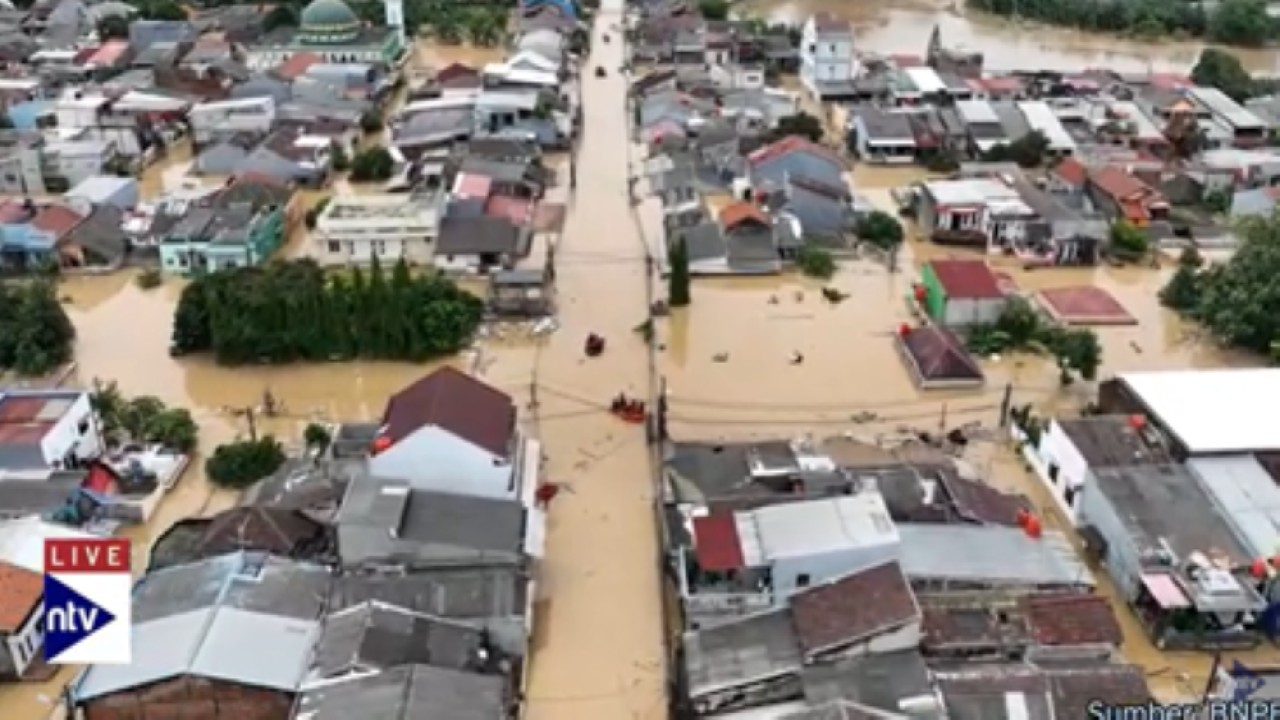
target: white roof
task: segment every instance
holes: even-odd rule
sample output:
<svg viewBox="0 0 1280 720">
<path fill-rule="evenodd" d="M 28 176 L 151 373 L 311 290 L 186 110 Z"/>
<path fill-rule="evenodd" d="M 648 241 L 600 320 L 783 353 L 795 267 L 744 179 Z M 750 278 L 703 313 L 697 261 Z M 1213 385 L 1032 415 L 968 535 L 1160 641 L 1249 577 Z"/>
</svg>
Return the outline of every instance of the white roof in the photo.
<svg viewBox="0 0 1280 720">
<path fill-rule="evenodd" d="M 1256 556 L 1271 556 L 1280 550 L 1280 487 L 1252 454 L 1192 458 L 1186 464 L 1220 512 L 1245 543 L 1247 551 Z"/>
<path fill-rule="evenodd" d="M 97 536 L 67 527 L 46 522 L 35 516 L 21 518 L 0 522 L 0 560 L 37 573 L 43 573 L 43 547 L 45 539 L 89 539 Z"/>
<path fill-rule="evenodd" d="M 926 66 L 905 67 L 904 73 L 919 92 L 926 94 L 938 93 L 946 90 L 945 84 L 933 68 Z"/>
<path fill-rule="evenodd" d="M 982 100 L 961 100 L 954 103 L 963 123 L 970 124 L 999 124 L 999 118 L 989 102 Z"/>
<path fill-rule="evenodd" d="M 1053 108 L 1043 101 L 1020 102 L 1018 106 L 1030 127 L 1044 135 L 1048 141 L 1050 149 L 1061 150 L 1075 150 L 1076 144 L 1059 119 Z"/>
<path fill-rule="evenodd" d="M 985 178 L 970 178 L 972 179 L 943 180 L 924 183 L 924 187 L 939 205 L 983 205 L 998 201 L 1021 201 L 1021 196 L 1012 188 L 996 180 Z"/>
<path fill-rule="evenodd" d="M 740 536 L 747 565 L 752 566 L 769 563 L 777 559 L 821 554 L 854 548 L 898 543 L 898 535 L 883 498 L 878 492 L 866 490 L 854 495 L 769 506 L 738 515 Z M 754 537 L 742 535 L 743 525 L 745 520 L 754 526 Z M 758 557 L 749 557 L 754 551 L 758 553 Z"/>
<path fill-rule="evenodd" d="M 1187 370 L 1127 373 L 1118 376 L 1166 429 L 1177 437 L 1190 453 L 1199 454 L 1266 451 L 1280 451 L 1280 424 L 1274 420 L 1274 408 L 1280 405 L 1280 369 L 1256 369 Z"/>
</svg>

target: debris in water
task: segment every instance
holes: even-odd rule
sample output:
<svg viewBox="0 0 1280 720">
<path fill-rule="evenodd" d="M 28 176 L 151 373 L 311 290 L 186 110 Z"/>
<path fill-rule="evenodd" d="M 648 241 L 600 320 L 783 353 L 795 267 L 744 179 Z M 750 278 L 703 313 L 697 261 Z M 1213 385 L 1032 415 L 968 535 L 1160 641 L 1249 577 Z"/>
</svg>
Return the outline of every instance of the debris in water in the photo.
<svg viewBox="0 0 1280 720">
<path fill-rule="evenodd" d="M 559 324 L 557 320 L 551 317 L 544 317 L 533 325 L 531 331 L 534 336 L 542 336 L 550 334 L 554 332 L 559 328 Z"/>
<path fill-rule="evenodd" d="M 824 299 L 831 304 L 837 304 L 848 298 L 849 294 L 843 292 L 836 288 L 830 287 L 825 287 L 821 291 Z"/>
<path fill-rule="evenodd" d="M 769 304 L 774 305 L 778 304 L 779 301 L 777 295 L 770 295 L 768 302 Z"/>
<path fill-rule="evenodd" d="M 803 291 L 796 291 L 794 295 L 795 302 L 803 302 L 805 298 L 805 295 Z"/>
<path fill-rule="evenodd" d="M 721 352 L 723 353 L 718 353 L 713 356 L 713 362 L 719 363 L 723 363 L 728 361 L 729 357 L 729 353 L 725 352 Z"/>
<path fill-rule="evenodd" d="M 584 346 L 584 352 L 589 357 L 597 357 L 602 354 L 605 348 L 605 338 L 594 333 L 590 333 L 587 337 Z"/>
<path fill-rule="evenodd" d="M 1143 350 L 1141 346 L 1135 341 L 1130 340 L 1130 344 L 1131 348 L 1138 354 L 1142 354 Z"/>
<path fill-rule="evenodd" d="M 791 359 L 791 364 L 796 365 L 802 364 L 804 361 L 804 356 L 798 351 L 793 351 Z"/>
</svg>

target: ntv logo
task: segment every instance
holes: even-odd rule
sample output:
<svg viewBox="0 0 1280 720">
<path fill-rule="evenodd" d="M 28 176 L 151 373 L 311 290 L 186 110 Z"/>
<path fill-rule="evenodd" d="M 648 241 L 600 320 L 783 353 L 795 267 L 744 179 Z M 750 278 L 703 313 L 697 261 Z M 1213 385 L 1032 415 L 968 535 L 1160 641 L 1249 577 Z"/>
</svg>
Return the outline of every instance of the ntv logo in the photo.
<svg viewBox="0 0 1280 720">
<path fill-rule="evenodd" d="M 131 661 L 130 624 L 132 579 L 130 571 L 130 548 L 128 539 L 52 539 L 45 542 L 44 619 L 46 660 L 52 664 L 127 664 Z"/>
</svg>

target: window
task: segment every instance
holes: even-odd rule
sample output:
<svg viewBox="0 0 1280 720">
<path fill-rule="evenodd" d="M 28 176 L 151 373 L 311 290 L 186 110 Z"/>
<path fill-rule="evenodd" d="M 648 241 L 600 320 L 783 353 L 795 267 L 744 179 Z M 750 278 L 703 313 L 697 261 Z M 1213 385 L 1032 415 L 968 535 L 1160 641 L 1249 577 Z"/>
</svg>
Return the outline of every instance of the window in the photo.
<svg viewBox="0 0 1280 720">
<path fill-rule="evenodd" d="M 1054 463 L 1050 463 L 1048 467 L 1048 475 L 1052 482 L 1057 483 L 1059 478 L 1060 468 Z"/>
<path fill-rule="evenodd" d="M 381 240 L 376 240 L 372 242 L 373 246 L 373 252 L 380 256 L 385 254 L 386 250 L 385 241 Z"/>
<path fill-rule="evenodd" d="M 797 576 L 796 581 L 796 586 L 800 588 L 808 587 L 811 581 L 810 575 L 807 573 L 802 573 Z"/>
<path fill-rule="evenodd" d="M 78 434 L 83 435 L 88 433 L 90 424 L 87 418 L 78 423 L 77 428 Z"/>
<path fill-rule="evenodd" d="M 1078 493 L 1078 489 L 1075 487 L 1068 487 L 1064 493 L 1064 499 L 1069 507 L 1074 507 L 1074 500 Z"/>
<path fill-rule="evenodd" d="M 338 254 L 341 250 L 341 242 L 332 240 L 328 242 L 328 252 L 334 254 Z"/>
</svg>

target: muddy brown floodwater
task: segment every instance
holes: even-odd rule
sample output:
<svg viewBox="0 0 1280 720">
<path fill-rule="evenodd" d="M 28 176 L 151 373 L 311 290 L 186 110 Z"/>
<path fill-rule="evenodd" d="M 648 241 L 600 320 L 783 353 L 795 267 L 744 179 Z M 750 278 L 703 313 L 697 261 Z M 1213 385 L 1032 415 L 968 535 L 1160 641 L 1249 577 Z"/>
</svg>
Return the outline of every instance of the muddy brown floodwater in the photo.
<svg viewBox="0 0 1280 720">
<path fill-rule="evenodd" d="M 991 70 L 1038 69 L 1079 70 L 1088 67 L 1102 67 L 1123 72 L 1156 71 L 1188 72 L 1205 44 L 1185 41 L 1141 42 L 1115 36 L 1091 34 L 1029 22 L 1016 22 L 975 12 L 956 12 L 964 3 L 935 0 L 746 0 L 737 6 L 740 13 L 767 18 L 774 22 L 802 23 L 815 12 L 825 11 L 848 18 L 855 23 L 857 51 L 890 54 L 924 54 L 934 25 L 939 25 L 945 46 L 984 52 L 986 67 Z M 1233 49 L 1250 71 L 1276 75 L 1280 56 L 1275 51 Z"/>
</svg>

